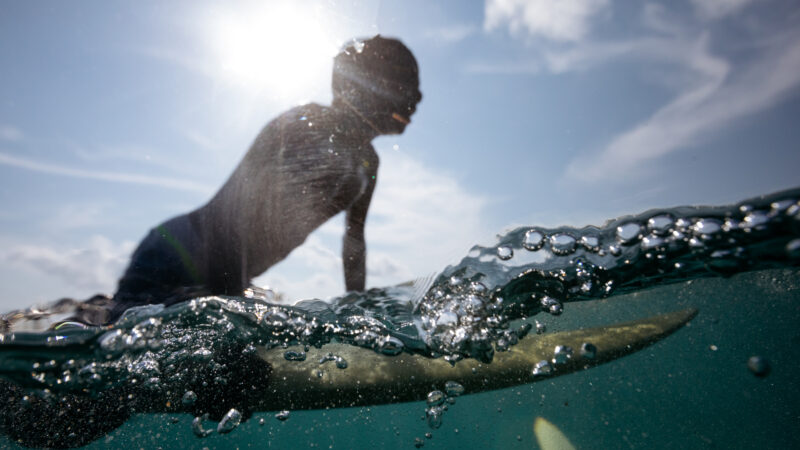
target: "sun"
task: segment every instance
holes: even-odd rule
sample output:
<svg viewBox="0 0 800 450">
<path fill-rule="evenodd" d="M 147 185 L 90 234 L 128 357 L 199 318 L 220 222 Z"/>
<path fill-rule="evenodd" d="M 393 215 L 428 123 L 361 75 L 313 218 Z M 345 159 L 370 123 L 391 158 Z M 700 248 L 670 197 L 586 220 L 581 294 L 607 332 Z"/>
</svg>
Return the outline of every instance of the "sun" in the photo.
<svg viewBox="0 0 800 450">
<path fill-rule="evenodd" d="M 267 95 L 277 98 L 293 100 L 309 97 L 309 92 L 329 83 L 331 62 L 338 50 L 340 42 L 335 38 L 332 28 L 320 10 L 299 2 L 277 4 L 271 2 L 235 10 L 217 10 L 208 16 L 209 25 L 207 37 L 211 48 L 213 70 L 220 79 L 241 88 L 254 95 Z"/>
</svg>

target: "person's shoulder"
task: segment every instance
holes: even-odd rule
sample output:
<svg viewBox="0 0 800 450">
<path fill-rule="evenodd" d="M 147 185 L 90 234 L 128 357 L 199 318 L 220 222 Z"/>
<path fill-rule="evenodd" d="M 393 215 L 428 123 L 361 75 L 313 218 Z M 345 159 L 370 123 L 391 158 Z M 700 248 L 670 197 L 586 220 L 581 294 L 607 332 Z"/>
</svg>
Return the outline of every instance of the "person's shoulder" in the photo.
<svg viewBox="0 0 800 450">
<path fill-rule="evenodd" d="M 277 126 L 284 130 L 291 129 L 319 128 L 319 127 L 329 123 L 335 121 L 335 113 L 332 108 L 315 103 L 310 103 L 296 106 L 286 111 L 271 121 L 267 126 Z"/>
</svg>

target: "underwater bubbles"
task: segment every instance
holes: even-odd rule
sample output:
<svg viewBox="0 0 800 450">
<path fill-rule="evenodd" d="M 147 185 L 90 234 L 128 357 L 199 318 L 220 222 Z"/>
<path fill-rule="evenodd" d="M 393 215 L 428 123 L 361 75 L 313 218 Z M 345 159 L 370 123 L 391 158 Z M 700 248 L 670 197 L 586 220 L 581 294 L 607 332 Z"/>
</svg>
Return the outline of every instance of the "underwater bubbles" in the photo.
<svg viewBox="0 0 800 450">
<path fill-rule="evenodd" d="M 219 423 L 217 427 L 217 432 L 221 434 L 229 433 L 230 432 L 237 427 L 238 427 L 241 422 L 242 418 L 242 414 L 238 410 L 234 409 L 230 409 L 225 415 Z"/>
</svg>

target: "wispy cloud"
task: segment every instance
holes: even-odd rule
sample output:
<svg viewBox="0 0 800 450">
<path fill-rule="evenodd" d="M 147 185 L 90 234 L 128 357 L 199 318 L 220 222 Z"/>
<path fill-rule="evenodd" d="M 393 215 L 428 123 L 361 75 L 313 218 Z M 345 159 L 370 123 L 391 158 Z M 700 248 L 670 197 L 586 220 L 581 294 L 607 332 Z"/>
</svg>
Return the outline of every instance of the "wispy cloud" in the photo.
<svg viewBox="0 0 800 450">
<path fill-rule="evenodd" d="M 485 6 L 485 17 L 484 28 L 489 31 L 506 26 L 513 35 L 526 35 L 530 37 L 541 37 L 555 41 L 573 42 L 581 40 L 588 34 L 592 19 L 609 5 L 608 0 L 562 0 L 558 1 L 542 0 L 487 0 Z"/>
<path fill-rule="evenodd" d="M 439 43 L 449 44 L 459 42 L 474 34 L 479 31 L 479 27 L 469 24 L 458 24 L 437 28 L 424 33 L 425 37 Z"/>
<path fill-rule="evenodd" d="M 5 124 L 0 124 L 0 140 L 11 141 L 20 141 L 23 137 L 23 133 L 17 128 L 11 125 Z"/>
<path fill-rule="evenodd" d="M 213 187 L 192 181 L 138 174 L 121 173 L 81 169 L 35 161 L 4 153 L 0 153 L 0 165 L 4 165 L 53 175 L 58 175 L 76 178 L 97 180 L 117 183 L 147 185 L 170 189 L 189 191 L 207 194 L 213 191 Z"/>
<path fill-rule="evenodd" d="M 754 0 L 690 0 L 699 16 L 706 19 L 717 19 L 738 13 L 750 4 L 754 2 Z"/>
<path fill-rule="evenodd" d="M 649 55 L 671 59 L 693 75 L 672 100 L 632 128 L 619 134 L 597 153 L 585 153 L 572 161 L 565 172 L 570 181 L 594 182 L 618 179 L 618 173 L 626 173 L 629 177 L 642 172 L 646 164 L 666 154 L 686 147 L 737 121 L 771 107 L 786 99 L 800 84 L 800 36 L 785 38 L 758 56 L 743 62 L 736 63 L 714 55 L 709 49 L 708 36 L 704 35 L 691 46 L 676 40 L 651 41 L 635 48 L 638 52 L 644 49 L 656 50 Z M 562 64 L 562 69 L 581 66 L 587 59 L 577 58 L 569 64 Z"/>
</svg>

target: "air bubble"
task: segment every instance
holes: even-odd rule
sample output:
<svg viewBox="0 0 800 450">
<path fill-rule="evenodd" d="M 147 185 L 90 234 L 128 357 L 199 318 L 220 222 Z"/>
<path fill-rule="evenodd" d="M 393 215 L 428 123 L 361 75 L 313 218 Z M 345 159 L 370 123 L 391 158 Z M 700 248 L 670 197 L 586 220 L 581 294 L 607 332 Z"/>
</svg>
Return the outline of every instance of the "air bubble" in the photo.
<svg viewBox="0 0 800 450">
<path fill-rule="evenodd" d="M 219 423 L 217 427 L 217 432 L 221 434 L 229 433 L 234 429 L 241 423 L 242 415 L 238 410 L 234 409 L 230 409 L 225 415 Z"/>
<path fill-rule="evenodd" d="M 532 375 L 537 377 L 542 376 L 548 376 L 552 374 L 553 368 L 550 362 L 546 360 L 542 360 L 535 365 L 532 371 Z"/>
<path fill-rule="evenodd" d="M 378 343 L 378 351 L 386 355 L 396 355 L 402 352 L 404 348 L 404 344 L 399 339 L 392 336 L 387 335 L 382 338 Z"/>
<path fill-rule="evenodd" d="M 747 364 L 750 371 L 755 375 L 759 377 L 765 377 L 771 372 L 771 367 L 768 360 L 762 356 L 753 356 L 748 359 Z"/>
<path fill-rule="evenodd" d="M 557 255 L 566 255 L 571 253 L 575 251 L 576 243 L 576 239 L 572 236 L 566 233 L 558 233 L 550 237 L 550 243 L 552 251 Z"/>
<path fill-rule="evenodd" d="M 445 390 L 446 394 L 450 397 L 456 397 L 461 395 L 465 392 L 465 388 L 460 384 L 454 381 L 447 381 L 445 384 Z"/>
<path fill-rule="evenodd" d="M 540 232 L 534 229 L 526 231 L 522 245 L 526 250 L 533 251 L 539 250 L 543 246 L 544 242 L 544 235 Z"/>
<path fill-rule="evenodd" d="M 426 416 L 428 424 L 431 429 L 437 429 L 441 427 L 442 423 L 442 417 L 444 410 L 444 406 L 432 406 L 426 409 Z"/>
<path fill-rule="evenodd" d="M 428 406 L 438 406 L 444 403 L 445 399 L 445 394 L 441 391 L 435 390 L 428 393 L 426 400 Z"/>
<path fill-rule="evenodd" d="M 594 359 L 597 354 L 597 349 L 595 345 L 591 343 L 586 342 L 581 345 L 580 353 L 582 357 L 589 359 Z"/>
<path fill-rule="evenodd" d="M 573 351 L 571 347 L 562 345 L 557 345 L 554 350 L 554 354 L 552 362 L 557 365 L 566 363 L 572 357 Z"/>
<path fill-rule="evenodd" d="M 284 354 L 284 358 L 288 361 L 305 361 L 306 359 L 306 353 L 301 351 L 286 351 Z"/>
<path fill-rule="evenodd" d="M 206 412 L 206 414 L 194 418 L 191 427 L 193 432 L 197 437 L 204 438 L 210 435 L 213 431 L 209 429 L 203 429 L 203 422 L 208 420 L 209 415 Z"/>
<path fill-rule="evenodd" d="M 186 391 L 182 397 L 181 401 L 183 405 L 187 406 L 191 406 L 196 402 L 197 398 L 197 394 L 193 391 L 189 390 L 190 391 Z"/>
</svg>

